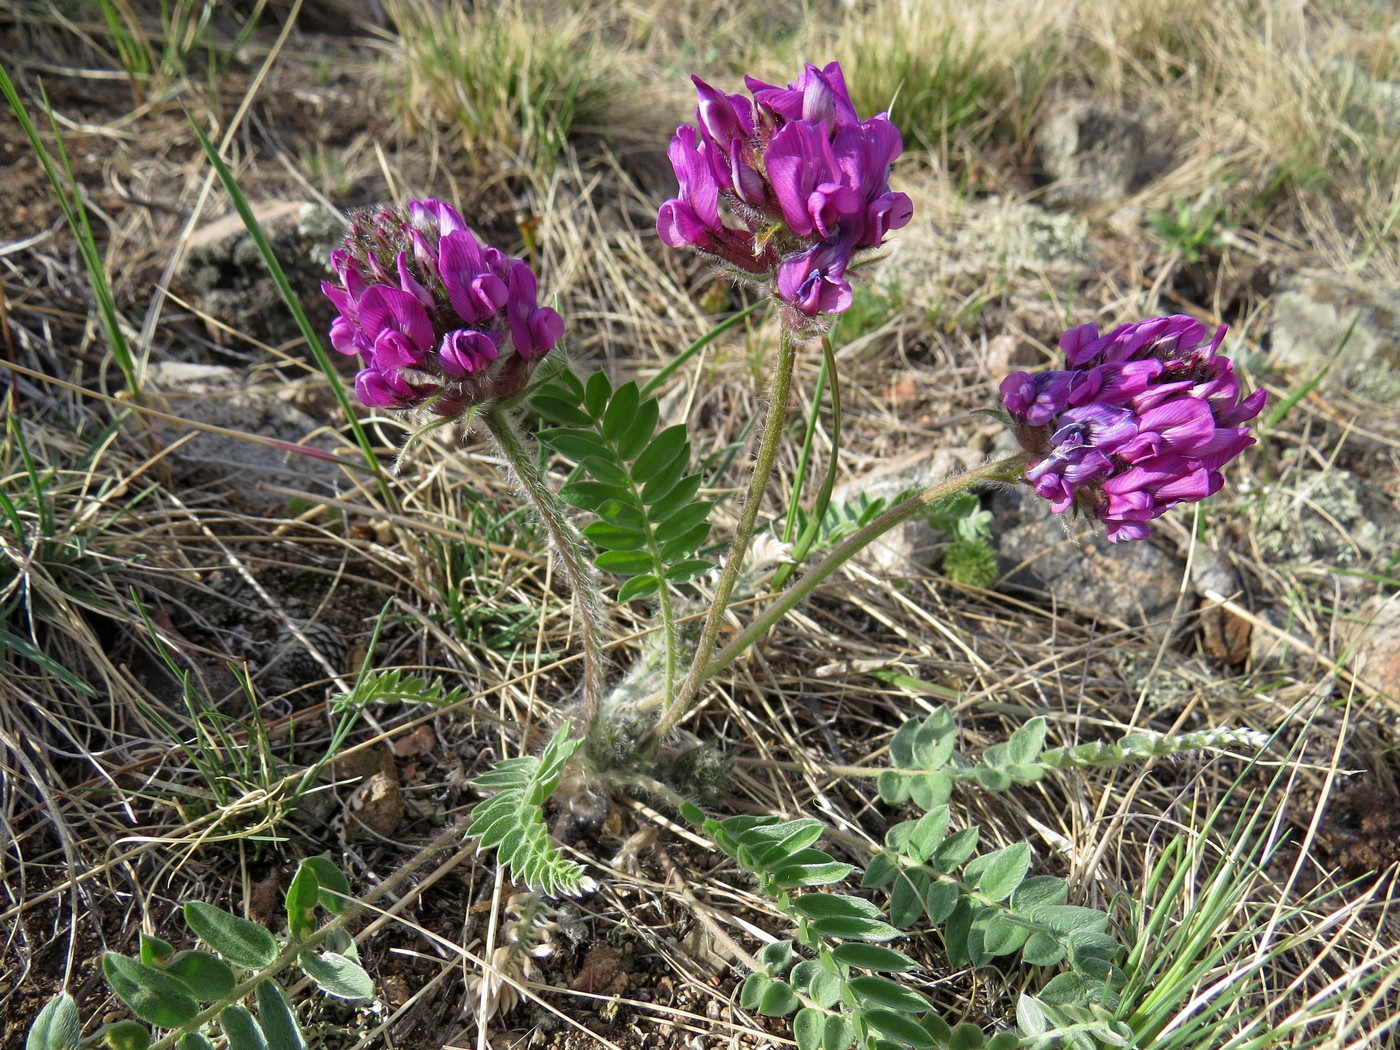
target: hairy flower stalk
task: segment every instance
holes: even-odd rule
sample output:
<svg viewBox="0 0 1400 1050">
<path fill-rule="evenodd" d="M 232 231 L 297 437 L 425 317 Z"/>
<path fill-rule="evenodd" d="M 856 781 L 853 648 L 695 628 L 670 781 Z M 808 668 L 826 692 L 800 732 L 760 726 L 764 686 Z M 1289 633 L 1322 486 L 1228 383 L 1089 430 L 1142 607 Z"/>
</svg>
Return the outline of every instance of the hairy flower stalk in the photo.
<svg viewBox="0 0 1400 1050">
<path fill-rule="evenodd" d="M 750 544 L 783 433 L 783 422 L 787 411 L 795 358 L 799 340 L 791 329 L 784 327 L 781 334 L 777 362 L 755 463 L 736 530 L 717 582 L 711 606 L 703 624 L 691 667 L 657 726 L 648 736 L 648 744 L 661 741 L 685 712 L 709 673 L 706 666 L 716 645 L 731 596 Z"/>
<path fill-rule="evenodd" d="M 570 520 L 566 507 L 550 486 L 537 458 L 526 449 L 513 417 L 499 406 L 491 406 L 481 413 L 481 418 L 527 499 L 549 534 L 569 582 L 579 614 L 581 643 L 584 665 L 583 699 L 576 722 L 584 734 L 593 726 L 603 690 L 605 665 L 604 653 L 606 617 L 601 599 L 601 588 L 586 554 L 583 540 Z"/>
<path fill-rule="evenodd" d="M 681 125 L 667 150 L 679 183 L 679 195 L 662 204 L 656 226 L 662 241 L 673 247 L 689 246 L 720 261 L 731 275 L 766 287 L 782 305 L 784 326 L 811 335 L 826 327 L 820 316 L 843 313 L 853 300 L 847 275 L 872 256 L 889 231 L 905 226 L 913 215 L 909 196 L 888 189 L 889 167 L 902 151 L 902 137 L 884 113 L 863 122 L 856 113 L 838 62 L 820 69 L 808 64 L 796 82 L 780 88 L 746 76 L 750 97 L 724 94 L 697 78 L 696 126 Z"/>
<path fill-rule="evenodd" d="M 341 353 L 360 357 L 364 366 L 355 379 L 356 394 L 367 406 L 397 409 L 426 408 L 435 415 L 456 419 L 475 406 L 521 394 L 538 362 L 563 335 L 563 321 L 555 310 L 538 305 L 536 277 L 526 263 L 478 241 L 455 208 L 437 200 L 411 201 L 403 208 L 384 208 L 354 213 L 344 246 L 330 255 L 338 282 L 322 281 L 322 290 L 340 311 L 330 330 L 332 346 Z"/>
<path fill-rule="evenodd" d="M 1176 315 L 1123 325 L 1103 337 L 1092 324 L 1070 329 L 1060 339 L 1070 369 L 1036 374 L 1014 372 L 1001 383 L 1002 401 L 1013 421 L 1017 438 L 1031 458 L 1023 479 L 1059 513 L 1073 508 L 1104 523 L 1110 542 L 1147 538 L 1149 522 L 1182 503 L 1197 502 L 1219 490 L 1224 482 L 1219 469 L 1255 441 L 1244 424 L 1260 413 L 1267 397 L 1261 389 L 1241 399 L 1241 387 L 1231 361 L 1217 352 L 1227 328 L 1221 325 L 1207 343 L 1205 326 L 1190 316 Z"/>
</svg>

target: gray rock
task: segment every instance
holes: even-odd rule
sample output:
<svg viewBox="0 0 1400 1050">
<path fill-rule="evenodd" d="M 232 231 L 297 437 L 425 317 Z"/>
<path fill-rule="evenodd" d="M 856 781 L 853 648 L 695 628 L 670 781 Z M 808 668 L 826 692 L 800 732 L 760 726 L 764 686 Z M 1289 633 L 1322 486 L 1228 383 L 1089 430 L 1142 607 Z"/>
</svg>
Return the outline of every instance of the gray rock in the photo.
<svg viewBox="0 0 1400 1050">
<path fill-rule="evenodd" d="M 253 386 L 239 371 L 223 366 L 167 362 L 150 365 L 144 390 L 152 407 L 192 421 L 331 453 L 338 445 L 326 434 L 311 436 L 321 425 L 290 402 L 297 390 L 291 383 L 274 386 Z M 299 454 L 233 434 L 204 431 L 161 419 L 150 420 L 154 438 L 165 445 L 184 440 L 173 454 L 179 459 L 253 481 L 264 478 L 310 484 L 313 480 L 330 483 L 342 475 L 337 464 L 311 455 Z"/>
<path fill-rule="evenodd" d="M 1177 559 L 1148 542 L 1109 543 L 1102 532 L 1091 533 L 1084 522 L 1075 522 L 1052 512 L 1048 503 L 1020 485 L 1001 489 L 992 500 L 996 519 L 992 541 L 998 549 L 1003 571 L 1011 582 L 1052 595 L 1058 600 L 1130 626 L 1149 625 L 1164 631 L 1177 602 L 1182 569 Z"/>
<path fill-rule="evenodd" d="M 1400 400 L 1400 295 L 1375 288 L 1358 288 L 1335 280 L 1299 279 L 1273 297 L 1270 330 L 1271 362 L 1294 369 L 1300 381 L 1310 379 L 1336 358 L 1319 385 L 1322 389 L 1344 389 L 1360 399 L 1393 408 Z"/>
<path fill-rule="evenodd" d="M 1138 182 L 1143 169 L 1148 136 L 1145 126 L 1134 116 L 1086 99 L 1066 99 L 1057 104 L 1037 133 L 1036 145 L 1043 168 L 1054 181 L 1043 198 L 1048 206 L 1083 209 L 1114 201 L 1128 195 Z"/>
<path fill-rule="evenodd" d="M 180 274 L 208 313 L 240 333 L 273 345 L 298 338 L 301 333 L 256 245 L 236 214 L 214 221 L 196 233 Z M 327 259 L 344 235 L 344 227 L 338 216 L 317 204 L 269 200 L 253 207 L 273 252 L 312 323 L 319 331 L 326 332 L 335 311 L 320 291 L 320 281 L 330 275 Z"/>
</svg>

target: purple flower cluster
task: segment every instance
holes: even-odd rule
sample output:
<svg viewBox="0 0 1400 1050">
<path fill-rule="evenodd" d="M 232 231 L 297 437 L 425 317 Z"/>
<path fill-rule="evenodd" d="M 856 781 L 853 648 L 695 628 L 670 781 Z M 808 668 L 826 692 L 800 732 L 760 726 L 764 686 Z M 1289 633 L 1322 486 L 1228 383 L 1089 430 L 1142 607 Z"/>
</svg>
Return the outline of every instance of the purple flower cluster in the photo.
<svg viewBox="0 0 1400 1050">
<path fill-rule="evenodd" d="M 329 331 L 333 347 L 343 354 L 361 356 L 364 366 L 355 379 L 356 394 L 367 406 L 406 409 L 428 406 L 437 415 L 455 418 L 471 406 L 521 393 L 537 363 L 563 335 L 563 321 L 554 309 L 538 306 L 536 277 L 525 262 L 479 242 L 453 207 L 437 200 L 412 201 L 403 208 L 385 208 L 353 214 L 344 246 L 330 255 L 338 283 L 322 282 L 322 290 L 340 312 Z"/>
<path fill-rule="evenodd" d="M 887 233 L 908 223 L 913 213 L 909 196 L 888 189 L 888 170 L 903 149 L 900 134 L 884 113 L 863 122 L 857 116 L 838 62 L 821 69 L 809 64 L 796 82 L 783 89 L 746 76 L 751 97 L 724 94 L 693 76 L 698 95 L 695 127 L 681 125 L 667 150 L 679 183 L 679 196 L 663 203 L 656 226 L 662 241 L 673 247 L 689 246 L 716 257 L 752 279 L 762 279 L 803 318 L 840 313 L 850 306 L 853 294 L 845 275 L 860 249 L 879 247 Z"/>
<path fill-rule="evenodd" d="M 1267 397 L 1261 389 L 1244 398 L 1230 359 L 1216 353 L 1226 330 L 1222 325 L 1208 342 L 1206 326 L 1187 315 L 1178 315 L 1122 325 L 1103 337 L 1092 324 L 1069 330 L 1059 340 L 1070 369 L 1036 374 L 1014 372 L 1001 383 L 1002 402 L 1014 421 L 1019 442 L 1033 456 L 1024 477 L 1058 514 L 1073 506 L 1103 521 L 1110 541 L 1146 539 L 1149 522 L 1179 504 L 1200 501 L 1224 484 L 1219 468 L 1255 441 L 1244 424 L 1259 414 Z"/>
</svg>

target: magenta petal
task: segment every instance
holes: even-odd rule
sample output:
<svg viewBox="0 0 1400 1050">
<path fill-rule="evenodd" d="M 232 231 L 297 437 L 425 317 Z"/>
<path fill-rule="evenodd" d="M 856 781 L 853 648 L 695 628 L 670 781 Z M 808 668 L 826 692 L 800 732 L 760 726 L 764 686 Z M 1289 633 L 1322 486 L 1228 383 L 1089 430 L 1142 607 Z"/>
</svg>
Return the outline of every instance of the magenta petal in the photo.
<svg viewBox="0 0 1400 1050">
<path fill-rule="evenodd" d="M 500 334 L 468 329 L 461 329 L 445 334 L 438 353 L 438 360 L 444 374 L 455 378 L 459 378 L 483 372 L 499 357 Z"/>
<path fill-rule="evenodd" d="M 676 199 L 665 201 L 659 211 L 656 228 L 660 239 L 669 246 L 676 248 L 705 244 L 708 240 L 708 229 L 699 219 L 694 210 L 688 204 Z"/>
<path fill-rule="evenodd" d="M 389 329 L 403 333 L 417 346 L 430 346 L 433 339 L 432 324 L 422 304 L 410 294 L 399 289 L 376 284 L 367 290 L 359 303 L 359 324 L 368 338 L 375 339 L 382 330 Z"/>
<path fill-rule="evenodd" d="M 397 257 L 396 264 L 402 290 L 410 293 L 425 307 L 431 309 L 434 305 L 434 299 L 421 282 L 416 279 L 408 269 L 406 252 L 400 252 Z"/>
<path fill-rule="evenodd" d="M 371 344 L 362 334 L 356 325 L 343 317 L 337 317 L 332 323 L 330 330 L 330 339 L 333 347 L 337 352 L 347 355 L 353 355 L 361 353 Z"/>
</svg>

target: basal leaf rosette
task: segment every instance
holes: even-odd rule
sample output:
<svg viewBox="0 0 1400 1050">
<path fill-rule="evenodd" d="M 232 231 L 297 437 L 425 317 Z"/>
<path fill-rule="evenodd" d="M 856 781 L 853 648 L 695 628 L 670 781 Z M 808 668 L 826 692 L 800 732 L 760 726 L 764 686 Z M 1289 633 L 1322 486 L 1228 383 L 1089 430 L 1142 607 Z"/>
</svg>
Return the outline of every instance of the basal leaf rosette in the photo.
<svg viewBox="0 0 1400 1050">
<path fill-rule="evenodd" d="M 525 262 L 479 242 L 455 208 L 436 200 L 411 200 L 403 207 L 387 207 L 354 213 L 343 247 L 331 253 L 331 263 L 338 280 L 322 282 L 322 289 L 340 313 L 329 330 L 333 347 L 343 354 L 360 357 L 364 366 L 355 379 L 356 394 L 367 406 L 398 409 L 426 408 L 436 415 L 455 419 L 473 406 L 515 396 L 523 390 L 539 360 L 552 349 L 564 332 L 559 313 L 538 303 L 536 276 Z"/>
<path fill-rule="evenodd" d="M 1035 374 L 1014 372 L 1001 383 L 1002 399 L 1023 448 L 1032 455 L 1023 479 L 1060 514 L 1072 507 L 1104 523 L 1109 541 L 1144 539 L 1150 534 L 1147 523 L 1180 504 L 1201 501 L 1224 485 L 1220 468 L 1256 441 L 1245 424 L 1260 413 L 1267 397 L 1262 389 L 1244 397 L 1231 360 L 1217 353 L 1227 328 L 1221 325 L 1209 340 L 1204 324 L 1186 315 L 1175 315 L 1122 325 L 1102 337 L 1092 323 L 1066 331 L 1060 340 L 1069 369 Z"/>
<path fill-rule="evenodd" d="M 871 257 L 889 231 L 905 226 L 913 215 L 909 196 L 888 189 L 889 168 L 902 151 L 901 135 L 884 113 L 864 121 L 858 117 L 837 61 L 821 69 L 809 64 L 795 82 L 783 88 L 745 77 L 750 96 L 728 95 L 694 77 L 698 95 L 695 126 L 681 125 L 667 150 L 679 183 L 679 194 L 662 205 L 656 226 L 662 241 L 673 247 L 692 247 L 721 261 L 734 276 L 764 285 L 786 306 L 785 324 L 804 333 L 821 329 L 820 315 L 840 314 L 851 305 L 852 291 L 846 275 Z"/>
</svg>

